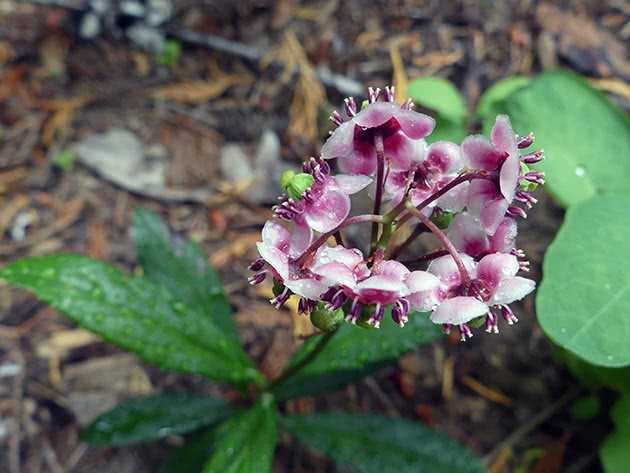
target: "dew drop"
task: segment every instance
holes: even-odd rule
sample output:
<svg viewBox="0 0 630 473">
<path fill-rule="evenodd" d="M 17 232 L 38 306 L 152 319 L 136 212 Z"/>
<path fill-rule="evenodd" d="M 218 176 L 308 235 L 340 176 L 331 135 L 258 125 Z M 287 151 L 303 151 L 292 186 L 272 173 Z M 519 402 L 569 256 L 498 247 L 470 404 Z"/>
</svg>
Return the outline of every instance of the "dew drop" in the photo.
<svg viewBox="0 0 630 473">
<path fill-rule="evenodd" d="M 579 166 L 578 165 L 575 169 L 575 173 L 577 177 L 584 177 L 586 173 L 585 169 L 583 167 Z"/>
<path fill-rule="evenodd" d="M 566 333 L 566 328 L 562 328 L 560 329 L 561 333 Z"/>
</svg>

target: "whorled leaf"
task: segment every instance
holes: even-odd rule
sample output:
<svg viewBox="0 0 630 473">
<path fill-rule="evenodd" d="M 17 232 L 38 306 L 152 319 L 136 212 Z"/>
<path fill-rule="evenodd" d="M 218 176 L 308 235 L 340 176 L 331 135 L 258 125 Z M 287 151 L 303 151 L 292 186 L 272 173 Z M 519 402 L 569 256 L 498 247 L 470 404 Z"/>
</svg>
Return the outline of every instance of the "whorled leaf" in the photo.
<svg viewBox="0 0 630 473">
<path fill-rule="evenodd" d="M 212 455 L 203 468 L 202 473 L 270 473 L 277 437 L 277 417 L 275 405 L 265 397 L 254 406 L 233 416 L 227 420 L 217 428 L 214 435 L 216 440 Z"/>
<path fill-rule="evenodd" d="M 466 115 L 466 106 L 463 98 L 458 90 L 450 81 L 437 77 L 419 77 L 410 82 L 407 88 L 407 95 L 418 105 L 429 108 L 436 111 L 440 117 L 456 124 L 462 124 Z"/>
<path fill-rule="evenodd" d="M 627 315 L 630 304 L 630 249 L 628 242 L 628 233 L 630 222 L 630 195 L 596 197 L 569 208 L 564 222 L 556 238 L 547 251 L 543 267 L 543 280 L 538 292 L 536 303 L 539 320 L 544 330 L 557 344 L 593 364 L 610 367 L 621 367 L 630 365 L 630 326 Z"/>
<path fill-rule="evenodd" d="M 227 336 L 207 317 L 199 317 L 197 312 L 191 310 L 180 300 L 173 297 L 167 290 L 142 277 L 129 277 L 114 267 L 93 259 L 78 255 L 67 254 L 41 257 L 25 258 L 14 262 L 0 269 L 0 277 L 17 286 L 30 290 L 43 300 L 67 315 L 80 325 L 118 346 L 136 353 L 144 359 L 163 368 L 181 372 L 202 374 L 212 379 L 239 383 L 260 381 L 261 376 L 236 342 Z"/>
<path fill-rule="evenodd" d="M 206 255 L 196 244 L 173 235 L 154 212 L 140 208 L 135 211 L 132 229 L 132 236 L 136 246 L 138 258 L 147 278 L 167 288 L 174 296 L 187 303 L 190 309 L 198 312 L 200 317 L 208 317 L 229 336 L 238 341 L 238 335 L 230 306 L 217 273 L 208 263 Z"/>
<path fill-rule="evenodd" d="M 414 312 L 409 315 L 409 322 L 403 329 L 398 326 L 386 315 L 379 329 L 362 328 L 349 324 L 342 324 L 331 340 L 312 362 L 307 365 L 294 376 L 289 378 L 277 387 L 276 394 L 278 398 L 285 399 L 310 394 L 316 394 L 327 390 L 334 389 L 361 378 L 373 371 L 395 361 L 401 355 L 412 350 L 421 345 L 432 342 L 441 336 L 441 330 L 429 320 L 428 314 Z M 312 337 L 294 355 L 290 364 L 296 364 L 309 355 L 318 343 L 319 337 Z"/>
<path fill-rule="evenodd" d="M 155 440 L 169 436 L 187 433 L 216 422 L 228 416 L 230 411 L 229 405 L 226 401 L 209 397 L 189 394 L 161 394 L 155 396 L 131 399 L 123 402 L 111 410 L 101 415 L 82 432 L 82 439 L 90 443 L 104 445 L 124 445 Z"/>
<path fill-rule="evenodd" d="M 340 413 L 328 413 L 303 416 L 294 415 L 281 418 L 281 425 L 301 442 L 333 459 L 339 465 L 360 473 L 382 473 L 386 472 L 407 473 L 481 473 L 486 471 L 481 461 L 467 449 L 445 434 L 424 426 L 419 423 L 389 417 Z"/>
<path fill-rule="evenodd" d="M 546 158 L 538 167 L 547 174 L 547 188 L 564 207 L 584 201 L 598 194 L 630 193 L 630 158 L 628 153 L 630 149 L 630 120 L 600 92 L 592 88 L 584 79 L 567 72 L 556 71 L 543 74 L 532 80 L 531 84 L 511 95 L 504 102 L 505 110 L 511 118 L 514 129 L 517 133 L 524 134 L 533 131 L 536 137 L 536 147 L 544 149 Z"/>
<path fill-rule="evenodd" d="M 484 91 L 479 100 L 475 112 L 475 116 L 483 119 L 483 133 L 488 137 L 491 129 L 495 122 L 497 114 L 505 113 L 502 102 L 515 92 L 521 89 L 530 83 L 532 79 L 524 76 L 511 76 L 498 81 Z"/>
</svg>

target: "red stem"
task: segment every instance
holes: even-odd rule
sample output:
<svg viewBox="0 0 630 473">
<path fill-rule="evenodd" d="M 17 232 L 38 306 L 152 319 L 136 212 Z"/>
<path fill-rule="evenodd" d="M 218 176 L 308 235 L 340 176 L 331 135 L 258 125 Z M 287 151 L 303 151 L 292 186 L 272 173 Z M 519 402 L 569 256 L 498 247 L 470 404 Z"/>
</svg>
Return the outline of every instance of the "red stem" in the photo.
<svg viewBox="0 0 630 473">
<path fill-rule="evenodd" d="M 457 250 L 444 233 L 426 216 L 418 209 L 409 204 L 408 209 L 411 214 L 416 217 L 436 236 L 451 256 L 455 262 L 461 277 L 461 282 L 464 287 L 470 286 L 470 276 L 466 268 L 463 263 Z"/>
<path fill-rule="evenodd" d="M 374 202 L 374 206 L 373 215 L 380 215 L 384 183 L 385 162 L 383 137 L 380 132 L 375 132 L 374 137 L 374 145 L 376 153 L 377 163 L 377 178 Z M 378 238 L 378 223 L 374 221 L 371 231 L 371 250 L 374 251 Z"/>
<path fill-rule="evenodd" d="M 493 176 L 486 171 L 480 170 L 462 174 L 461 174 L 455 178 L 442 188 L 428 197 L 415 207 L 418 211 L 423 209 L 429 204 L 443 195 L 458 185 L 462 183 L 476 179 L 494 179 Z M 408 213 L 401 217 L 397 225 L 400 226 L 406 222 L 412 215 Z"/>
</svg>

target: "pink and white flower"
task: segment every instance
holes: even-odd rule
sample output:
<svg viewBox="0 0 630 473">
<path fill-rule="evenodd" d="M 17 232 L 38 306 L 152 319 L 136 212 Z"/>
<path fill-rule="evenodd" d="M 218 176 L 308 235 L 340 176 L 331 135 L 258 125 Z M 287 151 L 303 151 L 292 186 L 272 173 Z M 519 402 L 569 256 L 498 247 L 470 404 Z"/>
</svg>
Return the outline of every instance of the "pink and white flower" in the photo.
<svg viewBox="0 0 630 473">
<path fill-rule="evenodd" d="M 412 163 L 408 171 L 391 172 L 385 183 L 384 190 L 384 197 L 392 201 L 392 205 L 398 205 L 410 190 L 408 195 L 413 205 L 417 206 L 434 193 L 441 189 L 457 176 L 464 166 L 460 147 L 454 143 L 443 141 L 439 141 L 430 145 L 423 154 L 418 156 Z M 468 184 L 466 181 L 421 209 L 427 215 L 431 215 L 434 206 L 450 212 L 459 212 L 466 206 L 468 197 Z"/>
<path fill-rule="evenodd" d="M 458 250 L 471 256 L 477 258 L 490 253 L 511 253 L 515 248 L 515 241 L 517 234 L 517 223 L 513 218 L 505 217 L 499 224 L 493 235 L 489 236 L 481 225 L 479 217 L 466 212 L 457 215 L 450 224 L 447 234 L 448 238 Z"/>
<path fill-rule="evenodd" d="M 406 102 L 402 106 L 395 103 L 393 86 L 385 89 L 384 102 L 377 102 L 381 90 L 369 88 L 369 105 L 359 112 L 353 98 L 345 99 L 345 118 L 335 111 L 331 117 L 338 127 L 322 147 L 321 157 L 325 159 L 337 158 L 339 167 L 342 172 L 353 174 L 373 175 L 376 170 L 377 161 L 374 140 L 375 133 L 380 133 L 383 138 L 385 157 L 390 161 L 392 170 L 407 170 L 415 157 L 425 145 L 422 139 L 431 133 L 435 125 L 435 121 L 427 115 L 413 111 L 411 101 Z"/>
<path fill-rule="evenodd" d="M 362 175 L 346 175 L 342 174 L 334 176 L 330 175 L 330 168 L 326 162 L 320 159 L 311 158 L 304 166 L 304 171 L 310 173 L 314 179 L 313 184 L 304 192 L 299 200 L 292 199 L 285 195 L 281 198 L 282 202 L 274 208 L 276 216 L 285 220 L 292 220 L 299 216 L 314 230 L 323 233 L 332 230 L 341 224 L 349 215 L 351 208 L 351 202 L 349 196 L 360 191 L 369 185 L 372 180 L 370 177 Z"/>
<path fill-rule="evenodd" d="M 504 115 L 499 115 L 492 130 L 490 141 L 480 135 L 476 135 L 466 138 L 462 144 L 462 151 L 467 162 L 472 168 L 487 171 L 496 175 L 497 183 L 487 180 L 478 179 L 473 181 L 469 187 L 468 210 L 479 217 L 482 228 L 490 235 L 494 233 L 506 214 L 526 218 L 526 213 L 521 207 L 511 205 L 515 199 L 524 203 L 529 207 L 537 201 L 526 191 L 519 188 L 522 181 L 537 183 L 544 183 L 544 174 L 539 172 L 528 172 L 522 174 L 521 162 L 525 164 L 530 164 L 540 161 L 543 157 L 541 152 L 535 152 L 524 156 L 520 155 L 519 149 L 529 146 L 533 141 L 533 134 L 518 140 L 513 131 L 509 118 Z"/>
<path fill-rule="evenodd" d="M 375 327 L 379 326 L 383 316 L 385 307 L 390 304 L 395 304 L 391 315 L 398 324 L 404 324 L 407 320 L 408 304 L 404 298 L 408 291 L 405 280 L 410 271 L 402 264 L 396 261 L 386 260 L 378 261 L 369 270 L 360 250 L 340 247 L 324 247 L 316 255 L 311 271 L 320 277 L 331 288 L 323 297 L 332 309 L 340 308 L 347 300 L 351 300 L 346 319 L 355 324 L 360 317 L 363 305 L 374 305 L 374 310 L 368 322 Z"/>
<path fill-rule="evenodd" d="M 289 298 L 292 293 L 310 300 L 317 300 L 329 288 L 318 277 L 307 269 L 302 268 L 294 262 L 311 243 L 313 238 L 311 229 L 300 219 L 296 219 L 291 232 L 277 222 L 270 220 L 265 223 L 262 233 L 262 241 L 256 244 L 261 258 L 255 261 L 250 267 L 256 274 L 250 278 L 250 283 L 255 284 L 261 283 L 265 278 L 268 269 L 276 281 L 284 286 L 281 293 L 270 301 L 279 308 Z"/>
</svg>

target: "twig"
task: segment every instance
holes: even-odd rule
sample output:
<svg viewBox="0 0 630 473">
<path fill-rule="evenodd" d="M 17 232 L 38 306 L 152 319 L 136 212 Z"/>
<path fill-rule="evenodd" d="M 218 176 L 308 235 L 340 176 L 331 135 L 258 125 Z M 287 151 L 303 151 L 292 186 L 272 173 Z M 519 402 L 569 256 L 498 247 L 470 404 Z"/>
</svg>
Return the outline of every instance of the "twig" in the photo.
<svg viewBox="0 0 630 473">
<path fill-rule="evenodd" d="M 488 465 L 496 455 L 504 449 L 511 448 L 523 439 L 540 425 L 559 412 L 573 399 L 579 394 L 581 388 L 573 388 L 566 393 L 554 403 L 550 405 L 535 415 L 528 421 L 513 432 L 501 442 L 489 453 L 482 460 Z"/>
<path fill-rule="evenodd" d="M 174 26 L 166 29 L 167 34 L 183 42 L 193 45 L 204 47 L 232 55 L 253 63 L 258 63 L 267 55 L 268 51 L 263 50 L 234 41 L 217 36 L 199 33 Z M 342 94 L 351 96 L 356 95 L 362 95 L 364 92 L 364 87 L 357 81 L 348 77 L 334 73 L 325 67 L 317 67 L 316 73 L 320 81 L 327 86 L 335 88 Z M 277 63 L 272 63 L 275 65 L 281 65 Z"/>
<path fill-rule="evenodd" d="M 395 406 L 392 402 L 389 397 L 372 377 L 368 377 L 364 379 L 365 385 L 373 392 L 386 409 L 389 416 L 396 417 L 401 417 L 401 413 Z"/>
</svg>

